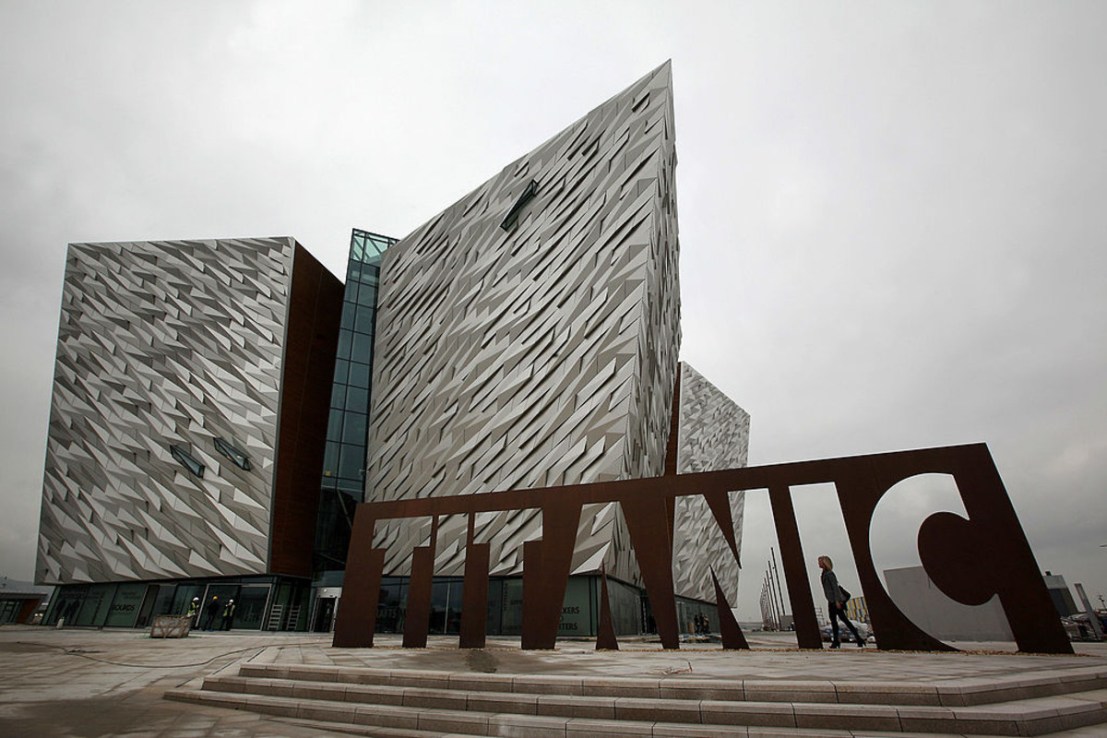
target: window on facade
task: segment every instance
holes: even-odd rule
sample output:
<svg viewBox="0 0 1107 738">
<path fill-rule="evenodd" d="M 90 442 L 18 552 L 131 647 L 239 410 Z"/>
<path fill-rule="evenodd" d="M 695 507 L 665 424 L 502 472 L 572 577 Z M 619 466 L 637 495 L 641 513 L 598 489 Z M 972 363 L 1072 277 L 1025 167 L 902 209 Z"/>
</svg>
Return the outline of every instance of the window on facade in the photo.
<svg viewBox="0 0 1107 738">
<path fill-rule="evenodd" d="M 339 410 L 332 409 L 329 414 L 328 422 L 327 441 L 336 441 L 340 439 L 344 413 Z"/>
<path fill-rule="evenodd" d="M 531 180 L 519 198 L 509 211 L 500 226 L 503 230 L 508 231 L 514 227 L 520 213 L 525 206 L 536 194 L 538 186 L 536 180 Z"/>
<path fill-rule="evenodd" d="M 366 414 L 369 410 L 369 393 L 367 389 L 351 386 L 348 387 L 345 408 L 348 411 L 352 411 Z"/>
<path fill-rule="evenodd" d="M 366 422 L 367 416 L 360 413 L 347 412 L 346 414 L 344 431 L 342 440 L 347 443 L 359 445 L 364 445 L 366 441 Z"/>
<path fill-rule="evenodd" d="M 356 314 L 355 330 L 360 333 L 374 333 L 375 305 L 363 305 L 358 306 Z"/>
<path fill-rule="evenodd" d="M 324 477 L 332 477 L 336 475 L 339 455 L 339 444 L 333 441 L 326 444 L 324 455 Z"/>
<path fill-rule="evenodd" d="M 180 446 L 172 445 L 170 447 L 171 455 L 190 473 L 199 478 L 203 477 L 205 466 L 199 461 Z"/>
<path fill-rule="evenodd" d="M 361 479 L 364 474 L 364 448 L 357 446 L 344 443 L 341 447 L 341 453 L 338 471 L 338 476 L 348 479 Z"/>
<path fill-rule="evenodd" d="M 349 302 L 345 302 L 343 305 L 343 310 L 340 325 L 342 329 L 352 330 L 354 326 L 355 318 L 358 308 L 356 304 Z"/>
<path fill-rule="evenodd" d="M 346 383 L 348 375 L 349 362 L 345 360 L 336 360 L 334 376 L 334 382 L 341 383 Z"/>
<path fill-rule="evenodd" d="M 371 359 L 373 343 L 373 334 L 354 333 L 350 358 L 356 361 L 363 362 L 367 362 Z"/>
<path fill-rule="evenodd" d="M 364 388 L 370 386 L 370 380 L 371 368 L 369 364 L 355 363 L 351 363 L 347 381 L 351 385 Z"/>
<path fill-rule="evenodd" d="M 353 336 L 352 332 L 349 330 L 339 330 L 339 339 L 337 351 L 337 359 L 348 360 L 350 357 L 350 349 Z"/>
<path fill-rule="evenodd" d="M 233 463 L 240 468 L 247 471 L 251 469 L 251 465 L 249 459 L 245 453 L 232 445 L 224 439 L 218 437 L 213 440 L 218 452 L 229 459 Z"/>
</svg>

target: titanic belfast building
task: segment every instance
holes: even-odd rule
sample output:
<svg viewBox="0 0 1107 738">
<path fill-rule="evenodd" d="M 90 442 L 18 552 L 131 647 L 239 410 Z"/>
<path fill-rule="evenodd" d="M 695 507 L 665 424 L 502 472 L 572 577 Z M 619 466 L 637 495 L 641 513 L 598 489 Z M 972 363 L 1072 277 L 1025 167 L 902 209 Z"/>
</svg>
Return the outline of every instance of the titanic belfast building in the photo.
<svg viewBox="0 0 1107 738">
<path fill-rule="evenodd" d="M 675 137 L 670 65 L 666 63 L 592 111 L 399 240 L 354 229 L 344 285 L 292 237 L 71 244 L 67 256 L 44 481 L 36 582 L 60 585 L 45 622 L 144 628 L 158 615 L 187 613 L 196 597 L 217 628 L 330 631 L 341 602 L 346 557 L 356 506 L 364 503 L 612 481 L 744 466 L 750 416 L 678 356 L 681 340 Z M 595 635 L 603 571 L 616 632 L 648 632 L 652 618 L 621 508 L 614 503 L 588 506 L 580 520 L 559 634 Z M 374 547 L 387 551 L 376 623 L 380 631 L 403 630 L 413 548 L 436 536 L 430 633 L 457 633 L 461 616 L 466 522 L 384 521 L 374 531 Z M 673 572 L 681 623 L 714 611 L 713 569 L 735 603 L 739 565 L 702 498 L 679 498 L 672 513 Z M 477 516 L 481 540 L 490 546 L 487 628 L 490 635 L 520 633 L 523 543 L 542 537 L 541 514 L 526 510 Z M 740 540 L 744 498 L 730 495 L 736 537 Z"/>
</svg>

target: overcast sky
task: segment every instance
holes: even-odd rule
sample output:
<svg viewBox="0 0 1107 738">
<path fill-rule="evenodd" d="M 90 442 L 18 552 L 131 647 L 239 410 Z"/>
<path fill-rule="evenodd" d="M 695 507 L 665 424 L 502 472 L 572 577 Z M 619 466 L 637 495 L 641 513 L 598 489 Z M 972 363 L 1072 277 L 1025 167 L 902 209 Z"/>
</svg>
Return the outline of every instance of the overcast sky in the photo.
<svg viewBox="0 0 1107 738">
<path fill-rule="evenodd" d="M 750 465 L 973 442 L 988 443 L 1041 566 L 1107 596 L 1107 259 L 1107 4 L 1099 2 L 752 3 L 540 2 L 180 2 L 0 2 L 0 479 L 0 575 L 32 578 L 65 249 L 68 242 L 292 235 L 342 278 L 351 227 L 402 237 L 500 169 L 669 58 L 673 59 L 684 337 L 682 356 L 752 414 Z M 884 505 L 872 531 L 880 567 L 911 565 L 918 523 L 956 496 L 924 478 Z M 797 493 L 806 552 L 848 560 L 840 514 L 824 489 Z M 754 614 L 770 539 L 765 498 L 751 492 L 745 534 L 742 615 Z"/>
</svg>

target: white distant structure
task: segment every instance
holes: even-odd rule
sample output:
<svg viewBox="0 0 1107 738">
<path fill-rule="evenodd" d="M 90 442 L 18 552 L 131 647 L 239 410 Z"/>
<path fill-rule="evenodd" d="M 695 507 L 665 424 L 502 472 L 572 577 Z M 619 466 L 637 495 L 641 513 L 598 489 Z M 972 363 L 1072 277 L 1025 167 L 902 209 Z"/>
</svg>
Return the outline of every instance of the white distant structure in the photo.
<svg viewBox="0 0 1107 738">
<path fill-rule="evenodd" d="M 971 606 L 962 604 L 946 596 L 929 577 L 922 566 L 885 570 L 884 575 L 889 595 L 906 617 L 934 637 L 944 641 L 1013 641 L 1014 637 L 997 596 L 981 606 Z"/>
</svg>

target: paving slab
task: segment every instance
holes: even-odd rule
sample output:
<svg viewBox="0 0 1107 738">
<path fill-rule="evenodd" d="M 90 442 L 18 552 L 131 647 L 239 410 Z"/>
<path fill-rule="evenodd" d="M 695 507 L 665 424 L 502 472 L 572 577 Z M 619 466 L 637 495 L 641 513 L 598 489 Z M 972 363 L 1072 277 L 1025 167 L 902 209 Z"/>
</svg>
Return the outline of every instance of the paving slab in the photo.
<svg viewBox="0 0 1107 738">
<path fill-rule="evenodd" d="M 623 639 L 620 651 L 597 652 L 590 642 L 566 641 L 550 651 L 520 651 L 518 638 L 489 638 L 486 649 L 459 650 L 456 637 L 431 637 L 426 649 L 401 649 L 401 636 L 378 635 L 374 649 L 333 649 L 330 635 L 244 632 L 193 634 L 183 639 L 150 639 L 146 631 L 40 627 L 2 625 L 0 635 L 0 735 L 70 736 L 143 735 L 159 738 L 195 738 L 200 736 L 316 738 L 334 731 L 287 718 L 162 699 L 167 690 L 200 688 L 205 676 L 235 676 L 243 664 L 268 665 L 316 674 L 313 680 L 326 681 L 322 667 L 341 666 L 368 669 L 365 684 L 381 683 L 418 689 L 429 685 L 423 679 L 413 679 L 413 672 L 430 672 L 443 682 L 475 690 L 503 684 L 505 675 L 533 686 L 563 687 L 545 676 L 569 677 L 579 695 L 589 678 L 634 677 L 650 696 L 674 697 L 701 680 L 726 680 L 726 699 L 736 695 L 746 681 L 769 691 L 773 682 L 810 682 L 812 693 L 825 694 L 824 683 L 849 684 L 840 694 L 878 683 L 890 694 L 902 683 L 934 684 L 935 690 L 970 696 L 987 685 L 1008 684 L 1016 690 L 1037 679 L 1080 684 L 1107 670 L 1107 644 L 1075 644 L 1077 656 L 1052 656 L 1014 653 L 1013 644 L 972 644 L 972 650 L 958 653 L 889 653 L 872 648 L 835 651 L 799 651 L 792 635 L 746 634 L 753 650 L 723 652 L 718 645 L 694 644 L 671 652 L 646 639 Z M 503 727 L 514 732 L 548 727 L 540 718 L 544 701 L 574 697 L 546 691 L 538 700 L 532 721 L 504 717 Z M 1103 725 L 1057 732 L 1071 738 L 1105 735 Z M 583 719 L 613 716 L 616 697 L 593 697 L 602 701 L 603 715 L 576 713 Z M 749 735 L 771 735 L 771 726 L 749 730 Z M 355 705 L 355 718 L 375 708 Z"/>
</svg>

